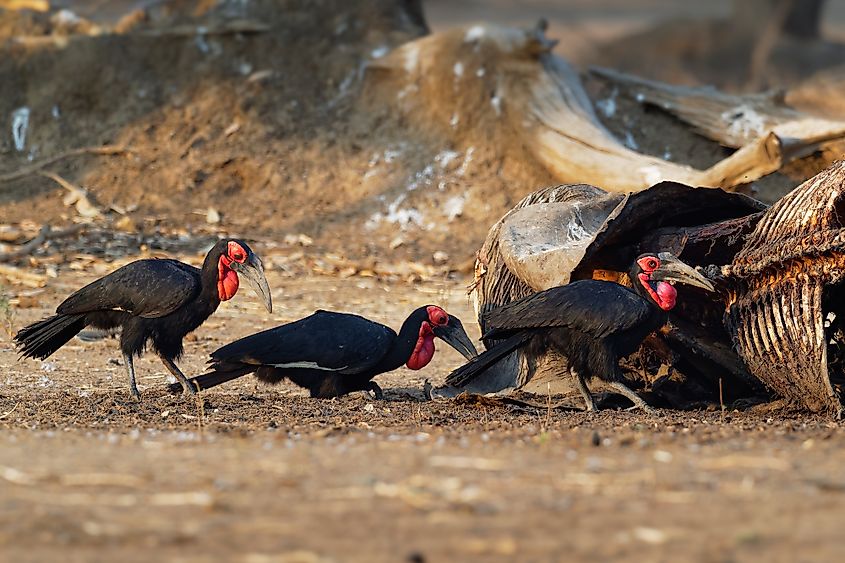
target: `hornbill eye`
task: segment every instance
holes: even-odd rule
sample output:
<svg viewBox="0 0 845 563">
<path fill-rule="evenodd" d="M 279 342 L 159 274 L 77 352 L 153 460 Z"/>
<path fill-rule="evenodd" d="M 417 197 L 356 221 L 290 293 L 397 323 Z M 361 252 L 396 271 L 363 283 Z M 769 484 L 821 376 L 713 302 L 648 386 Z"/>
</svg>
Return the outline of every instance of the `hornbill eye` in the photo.
<svg viewBox="0 0 845 563">
<path fill-rule="evenodd" d="M 648 268 L 652 269 L 653 270 L 658 268 L 659 267 L 659 263 L 657 259 L 652 258 L 648 260 L 647 264 Z"/>
<path fill-rule="evenodd" d="M 429 306 L 429 321 L 436 326 L 444 326 L 448 324 L 448 317 L 447 313 L 443 310 L 439 308 L 434 306 Z"/>
<path fill-rule="evenodd" d="M 234 241 L 230 241 L 228 245 L 227 253 L 230 259 L 235 262 L 240 263 L 245 262 L 247 258 L 247 254 L 241 245 Z"/>
</svg>

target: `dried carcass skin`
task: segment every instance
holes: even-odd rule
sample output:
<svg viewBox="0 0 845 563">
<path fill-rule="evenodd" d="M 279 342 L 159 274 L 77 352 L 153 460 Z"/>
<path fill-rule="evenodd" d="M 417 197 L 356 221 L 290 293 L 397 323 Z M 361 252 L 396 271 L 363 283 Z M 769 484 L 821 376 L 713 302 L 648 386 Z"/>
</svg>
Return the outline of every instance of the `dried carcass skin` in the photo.
<svg viewBox="0 0 845 563">
<path fill-rule="evenodd" d="M 778 394 L 812 411 L 841 416 L 842 404 L 829 378 L 824 303 L 826 293 L 845 277 L 845 231 L 843 227 L 845 208 L 845 161 L 840 161 L 804 183 L 774 205 L 764 214 L 746 243 L 726 271 L 729 287 L 725 320 L 738 351 L 752 373 Z"/>
<path fill-rule="evenodd" d="M 478 253 L 472 292 L 481 324 L 484 312 L 539 290 L 578 279 L 594 278 L 629 284 L 624 272 L 639 253 L 656 249 L 670 251 L 695 264 L 729 264 L 745 238 L 753 229 L 766 206 L 742 195 L 666 182 L 635 194 L 612 194 L 588 185 L 564 185 L 540 190 L 526 197 L 493 226 Z M 724 306 L 716 294 L 696 296 L 690 288 L 678 288 L 686 297 L 676 311 L 675 318 L 679 322 L 668 337 L 692 363 L 709 365 L 698 369 L 705 372 L 705 385 L 718 390 L 718 380 L 725 379 L 729 394 L 741 396 L 762 386 L 746 370 L 731 348 L 730 339 L 721 325 Z M 518 387 L 541 380 L 545 367 L 567 375 L 566 364 L 547 355 L 527 357 L 524 351 L 517 351 L 473 382 L 473 392 L 499 391 L 505 386 Z M 705 333 L 713 325 L 719 328 L 714 335 Z"/>
</svg>

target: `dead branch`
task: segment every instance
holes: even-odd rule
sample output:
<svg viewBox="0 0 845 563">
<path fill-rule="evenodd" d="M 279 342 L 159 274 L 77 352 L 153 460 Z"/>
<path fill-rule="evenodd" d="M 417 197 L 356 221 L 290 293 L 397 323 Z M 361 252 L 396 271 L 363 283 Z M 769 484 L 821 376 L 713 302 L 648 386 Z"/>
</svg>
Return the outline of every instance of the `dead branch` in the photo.
<svg viewBox="0 0 845 563">
<path fill-rule="evenodd" d="M 812 116 L 785 105 L 778 93 L 767 93 L 754 95 L 732 95 L 707 87 L 689 87 L 672 85 L 649 80 L 605 68 L 591 68 L 590 72 L 603 80 L 610 82 L 628 97 L 659 107 L 690 125 L 703 135 L 728 147 L 741 148 L 760 141 L 761 137 L 774 133 L 781 141 L 784 162 L 805 156 L 815 150 L 819 145 L 845 138 L 845 122 Z"/>
<path fill-rule="evenodd" d="M 38 234 L 34 238 L 13 251 L 5 253 L 0 253 L 0 262 L 9 262 L 30 254 L 46 242 L 50 240 L 61 238 L 75 234 L 87 226 L 84 224 L 76 224 L 64 229 L 54 230 L 48 225 L 43 225 Z"/>
<path fill-rule="evenodd" d="M 27 255 L 46 241 L 46 238 L 50 231 L 50 225 L 44 225 L 35 237 L 15 250 L 7 253 L 0 254 L 0 262 L 10 261 L 18 258 L 22 256 Z"/>
<path fill-rule="evenodd" d="M 542 29 L 520 30 L 490 25 L 479 25 L 435 33 L 407 43 L 369 65 L 374 80 L 393 80 L 390 91 L 406 92 L 399 103 L 403 111 L 428 123 L 456 123 L 491 131 L 513 130 L 519 140 L 518 145 L 527 148 L 554 177 L 563 182 L 586 182 L 614 192 L 639 191 L 664 180 L 729 190 L 776 171 L 782 166 L 781 141 L 767 136 L 767 129 L 736 146 L 744 148 L 708 169 L 702 170 L 632 150 L 612 134 L 599 119 L 578 73 L 569 63 L 549 52 L 554 43 L 543 36 Z M 478 110 L 475 100 L 482 95 L 491 100 L 489 109 Z M 443 93 L 459 87 L 466 96 L 444 98 Z M 479 68 L 472 79 L 464 77 L 464 68 Z M 462 116 L 479 121 L 471 124 L 459 120 Z M 516 143 L 511 135 L 503 143 Z"/>
<path fill-rule="evenodd" d="M 106 146 L 84 147 L 69 150 L 47 158 L 24 167 L 12 172 L 0 174 L 0 184 L 10 182 L 27 176 L 37 172 L 47 166 L 66 159 L 87 154 L 107 156 L 131 153 L 131 149 L 125 147 L 113 145 L 104 145 Z"/>
<path fill-rule="evenodd" d="M 78 213 L 82 216 L 88 218 L 94 217 L 101 214 L 101 210 L 93 203 L 89 197 L 88 191 L 68 181 L 57 174 L 45 171 L 42 171 L 37 174 L 52 180 L 68 191 L 68 193 L 63 199 L 63 203 L 69 206 L 74 205 Z"/>
</svg>

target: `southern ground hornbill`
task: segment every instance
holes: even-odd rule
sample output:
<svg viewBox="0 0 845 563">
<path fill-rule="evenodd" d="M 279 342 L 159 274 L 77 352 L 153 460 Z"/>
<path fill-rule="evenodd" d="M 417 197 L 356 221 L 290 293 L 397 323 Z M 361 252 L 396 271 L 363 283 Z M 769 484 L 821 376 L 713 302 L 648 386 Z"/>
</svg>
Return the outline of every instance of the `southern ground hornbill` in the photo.
<svg viewBox="0 0 845 563">
<path fill-rule="evenodd" d="M 136 399 L 140 398 L 135 379 L 133 356 L 142 354 L 149 341 L 167 369 L 177 378 L 184 391 L 196 392 L 174 362 L 182 355 L 182 338 L 202 324 L 217 308 L 221 302 L 232 298 L 239 288 L 239 275 L 246 279 L 263 300 L 268 311 L 272 311 L 271 297 L 261 261 L 243 241 L 230 239 L 217 242 L 206 256 L 201 269 L 172 259 L 143 259 L 128 264 L 76 291 L 57 307 L 57 314 L 32 324 L 19 331 L 15 338 L 22 357 L 47 358 L 87 326 L 109 330 L 120 329 L 120 345 L 127 369 L 131 395 Z"/>
<path fill-rule="evenodd" d="M 264 382 L 277 383 L 286 378 L 309 391 L 313 398 L 330 398 L 356 391 L 373 391 L 377 398 L 382 398 L 382 389 L 371 379 L 376 375 L 397 369 L 404 364 L 415 371 L 431 362 L 435 352 L 434 338 L 439 337 L 468 359 L 475 357 L 477 352 L 458 318 L 448 314 L 440 307 L 429 305 L 414 310 L 403 324 L 398 334 L 390 328 L 357 315 L 320 310 L 305 318 L 245 337 L 220 348 L 211 354 L 211 371 L 190 380 L 198 389 L 206 389 L 253 372 Z M 171 385 L 171 391 L 179 391 L 179 386 Z"/>
<path fill-rule="evenodd" d="M 633 402 L 635 406 L 647 410 L 651 408 L 624 383 L 624 377 L 618 363 L 619 359 L 636 351 L 646 336 L 663 326 L 668 321 L 668 311 L 674 307 L 677 294 L 672 284 L 679 282 L 713 291 L 714 287 L 704 276 L 669 253 L 639 255 L 629 273 L 633 289 L 612 282 L 595 280 L 581 280 L 533 294 L 490 311 L 483 316 L 484 339 L 500 340 L 488 350 L 453 372 L 446 380 L 451 385 L 462 386 L 517 348 L 524 346 L 533 347 L 536 354 L 552 347 L 568 358 L 569 368 L 590 412 L 597 408 L 585 381 L 597 377 Z"/>
</svg>

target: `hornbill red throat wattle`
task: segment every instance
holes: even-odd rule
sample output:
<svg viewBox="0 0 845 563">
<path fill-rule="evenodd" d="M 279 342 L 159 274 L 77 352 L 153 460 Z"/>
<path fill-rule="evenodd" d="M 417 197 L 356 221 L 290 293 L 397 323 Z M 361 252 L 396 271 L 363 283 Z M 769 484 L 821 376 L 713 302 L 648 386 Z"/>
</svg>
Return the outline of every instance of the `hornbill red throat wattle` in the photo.
<svg viewBox="0 0 845 563">
<path fill-rule="evenodd" d="M 668 313 L 675 305 L 677 294 L 673 284 L 679 282 L 713 291 L 714 287 L 704 276 L 669 253 L 639 255 L 629 273 L 633 288 L 606 281 L 582 280 L 536 293 L 489 311 L 481 320 L 486 331 L 483 338 L 501 340 L 486 351 L 449 375 L 447 384 L 462 386 L 517 348 L 524 346 L 533 348 L 536 355 L 552 347 L 567 358 L 569 368 L 590 412 L 597 408 L 585 381 L 595 377 L 607 382 L 611 387 L 631 400 L 637 408 L 649 409 L 645 402 L 625 385 L 623 374 L 618 364 L 619 359 L 636 351 L 647 336 L 664 325 L 668 319 Z"/>
<path fill-rule="evenodd" d="M 355 391 L 373 391 L 377 398 L 382 398 L 382 389 L 371 379 L 377 375 L 394 370 L 403 365 L 415 370 L 425 367 L 435 354 L 434 337 L 440 338 L 468 359 L 475 357 L 477 352 L 458 318 L 450 315 L 439 306 L 429 305 L 414 310 L 403 324 L 398 334 L 391 328 L 357 315 L 320 310 L 305 318 L 245 337 L 220 348 L 211 354 L 211 371 L 190 380 L 198 389 L 206 389 L 253 372 L 264 382 L 277 383 L 286 378 L 309 391 L 313 398 L 332 398 Z M 171 391 L 178 391 L 179 387 L 171 384 Z"/>
<path fill-rule="evenodd" d="M 131 395 L 136 399 L 140 398 L 135 379 L 133 356 L 141 354 L 149 342 L 166 367 L 177 379 L 185 391 L 196 392 L 174 362 L 182 355 L 182 339 L 202 324 L 217 308 L 221 302 L 232 298 L 238 290 L 241 276 L 245 279 L 262 299 L 268 312 L 272 311 L 271 296 L 260 259 L 242 240 L 226 239 L 216 243 L 206 256 L 201 269 L 172 259 L 146 259 L 132 262 L 76 291 L 58 306 L 55 315 L 32 324 L 20 330 L 14 337 L 22 357 L 47 358 L 87 326 L 108 330 L 120 329 L 120 345 L 127 369 Z"/>
</svg>

